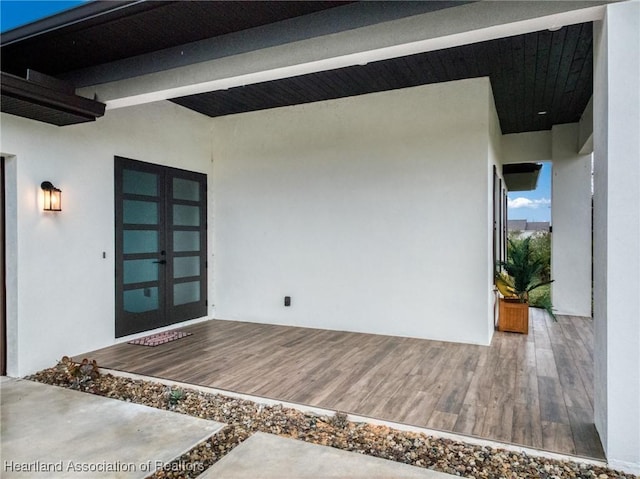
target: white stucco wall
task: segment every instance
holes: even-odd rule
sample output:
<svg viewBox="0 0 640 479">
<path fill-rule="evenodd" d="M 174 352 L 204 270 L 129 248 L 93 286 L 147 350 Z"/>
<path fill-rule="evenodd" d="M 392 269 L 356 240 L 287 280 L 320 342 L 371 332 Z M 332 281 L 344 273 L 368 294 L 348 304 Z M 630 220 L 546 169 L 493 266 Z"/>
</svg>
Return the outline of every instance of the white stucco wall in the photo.
<svg viewBox="0 0 640 479">
<path fill-rule="evenodd" d="M 640 136 L 640 1 L 635 1 L 607 5 L 605 20 L 594 25 L 594 298 L 595 350 L 594 399 L 595 423 L 611 466 L 640 475 L 640 247 Z"/>
<path fill-rule="evenodd" d="M 591 193 L 591 154 L 583 155 L 578 154 L 578 123 L 555 125 L 552 129 L 552 158 L 553 162 L 552 193 L 553 206 L 552 211 L 552 220 L 553 228 L 551 266 L 552 277 L 555 281 L 552 285 L 552 294 L 553 306 L 557 313 L 579 316 L 591 317 L 592 287 L 592 256 Z"/>
<path fill-rule="evenodd" d="M 490 88 L 487 78 L 432 85 L 214 119 L 215 260 L 214 265 L 216 313 L 219 318 L 488 344 L 492 333 L 490 310 L 491 275 L 490 210 L 489 110 Z M 282 306 L 285 295 L 292 296 L 292 307 Z"/>
<path fill-rule="evenodd" d="M 503 135 L 502 139 L 503 163 L 506 164 L 547 161 L 551 160 L 552 153 L 551 148 L 551 131 L 546 130 L 542 131 L 528 132 Z"/>
<path fill-rule="evenodd" d="M 173 104 L 166 102 L 110 112 L 97 122 L 60 128 L 2 113 L 1 152 L 8 156 L 8 209 L 7 249 L 11 258 L 8 265 L 8 336 L 9 348 L 8 375 L 21 376 L 51 365 L 63 355 L 75 355 L 114 343 L 114 155 L 207 173 L 211 172 L 210 119 Z M 48 180 L 62 190 L 63 211 L 59 213 L 42 212 L 40 182 Z"/>
</svg>

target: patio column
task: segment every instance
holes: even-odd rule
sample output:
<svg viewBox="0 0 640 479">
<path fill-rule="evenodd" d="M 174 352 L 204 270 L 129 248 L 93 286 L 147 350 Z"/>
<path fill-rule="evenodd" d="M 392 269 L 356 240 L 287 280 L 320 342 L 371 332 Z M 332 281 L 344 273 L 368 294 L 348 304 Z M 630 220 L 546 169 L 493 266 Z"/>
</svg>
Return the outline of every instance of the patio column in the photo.
<svg viewBox="0 0 640 479">
<path fill-rule="evenodd" d="M 640 474 L 640 247 L 640 140 L 638 134 L 640 128 L 640 1 L 633 1 L 607 5 L 603 21 L 594 23 L 594 151 L 595 161 L 594 194 L 594 310 L 595 332 L 595 423 L 611 466 Z"/>
<path fill-rule="evenodd" d="M 578 154 L 578 123 L 553 126 L 551 134 L 553 170 L 552 183 L 552 223 L 553 227 L 552 242 L 552 256 L 551 261 L 552 277 L 555 281 L 552 285 L 552 295 L 553 305 L 558 314 L 562 314 L 591 317 L 592 267 L 592 254 L 591 187 L 591 154 L 584 155 Z"/>
</svg>

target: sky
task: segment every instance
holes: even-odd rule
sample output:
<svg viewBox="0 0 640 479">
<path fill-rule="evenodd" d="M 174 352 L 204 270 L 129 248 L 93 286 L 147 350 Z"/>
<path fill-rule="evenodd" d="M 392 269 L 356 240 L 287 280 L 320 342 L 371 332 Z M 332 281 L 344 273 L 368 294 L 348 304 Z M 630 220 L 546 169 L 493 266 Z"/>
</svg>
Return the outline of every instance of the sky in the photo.
<svg viewBox="0 0 640 479">
<path fill-rule="evenodd" d="M 516 192 L 508 194 L 508 219 L 525 219 L 529 221 L 550 221 L 551 215 L 551 163 L 544 163 L 541 171 L 536 190 L 527 192 Z M 79 0 L 0 0 L 0 20 L 2 32 L 79 5 L 86 2 Z"/>
<path fill-rule="evenodd" d="M 14 28 L 79 5 L 86 2 L 77 0 L 0 0 L 0 30 L 3 32 Z"/>
<path fill-rule="evenodd" d="M 537 188 L 532 191 L 525 191 L 508 193 L 508 219 L 512 220 L 521 219 L 525 219 L 530 222 L 535 221 L 551 221 L 551 163 L 544 161 L 538 180 Z"/>
</svg>

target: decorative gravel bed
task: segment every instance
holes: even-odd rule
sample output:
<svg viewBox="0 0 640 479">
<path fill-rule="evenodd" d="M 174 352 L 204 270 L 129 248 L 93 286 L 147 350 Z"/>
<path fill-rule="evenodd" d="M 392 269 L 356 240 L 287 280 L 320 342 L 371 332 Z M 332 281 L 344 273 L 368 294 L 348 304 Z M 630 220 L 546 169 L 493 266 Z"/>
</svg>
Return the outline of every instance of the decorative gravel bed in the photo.
<svg viewBox="0 0 640 479">
<path fill-rule="evenodd" d="M 56 366 L 39 372 L 26 379 L 53 385 L 71 388 L 103 396 L 225 423 L 229 426 L 196 447 L 153 475 L 153 479 L 185 477 L 195 477 L 254 432 L 259 431 L 360 453 L 470 478 L 531 478 L 554 479 L 569 478 L 600 479 L 619 478 L 634 479 L 636 476 L 593 465 L 528 456 L 524 453 L 474 445 L 412 432 L 400 431 L 388 427 L 348 421 L 346 415 L 337 412 L 334 416 L 320 416 L 277 405 L 266 405 L 251 401 L 193 390 L 172 388 L 155 382 L 98 374 L 96 364 L 74 365 L 67 357 Z"/>
<path fill-rule="evenodd" d="M 231 425 L 226 427 L 205 441 L 200 443 L 184 454 L 167 464 L 161 469 L 146 478 L 147 479 L 161 479 L 196 478 L 240 443 L 249 437 L 250 433 L 236 426 Z"/>
</svg>

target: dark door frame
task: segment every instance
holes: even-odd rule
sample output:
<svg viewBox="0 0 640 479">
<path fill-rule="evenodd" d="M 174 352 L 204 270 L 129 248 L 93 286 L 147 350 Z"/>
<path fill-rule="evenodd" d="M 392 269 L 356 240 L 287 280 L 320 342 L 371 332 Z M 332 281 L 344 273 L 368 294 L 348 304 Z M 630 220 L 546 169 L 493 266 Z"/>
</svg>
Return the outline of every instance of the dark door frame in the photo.
<svg viewBox="0 0 640 479">
<path fill-rule="evenodd" d="M 493 236 L 492 248 L 493 270 L 495 275 L 499 269 L 499 262 L 503 259 L 501 254 L 502 244 L 502 196 L 501 198 L 502 183 L 497 171 L 497 168 L 494 164 L 493 169 L 493 176 L 492 189 L 493 193 L 492 210 L 492 220 Z"/>
<path fill-rule="evenodd" d="M 0 272 L 1 280 L 0 301 L 1 301 L 0 310 L 0 375 L 6 375 L 7 356 L 6 313 L 6 238 L 5 207 L 6 203 L 5 184 L 5 157 L 0 157 L 0 242 L 1 246 L 0 251 Z"/>
<path fill-rule="evenodd" d="M 203 174 L 116 156 L 114 161 L 115 183 L 115 271 L 116 338 L 154 329 L 207 315 L 207 191 L 207 177 Z M 128 229 L 144 229 L 146 225 L 124 225 L 123 204 L 125 199 L 156 201 L 158 205 L 158 253 L 124 254 L 123 239 L 124 231 Z M 141 283 L 125 286 L 123 266 L 125 260 L 151 258 L 158 262 L 158 310 L 138 313 L 127 313 L 124 308 L 124 291 L 133 288 L 147 288 L 155 285 Z M 157 198 L 132 194 L 123 192 L 123 173 L 125 169 L 151 173 L 157 175 L 159 180 Z M 194 281 L 200 281 L 199 301 L 174 306 L 173 285 Z M 173 211 L 176 205 L 200 206 L 199 226 L 174 226 Z M 173 199 L 173 182 L 175 178 L 196 181 L 199 185 L 199 201 Z M 174 278 L 174 258 L 199 256 L 199 276 L 183 278 Z M 175 251 L 173 235 L 174 231 L 198 231 L 200 240 L 199 251 Z"/>
</svg>

